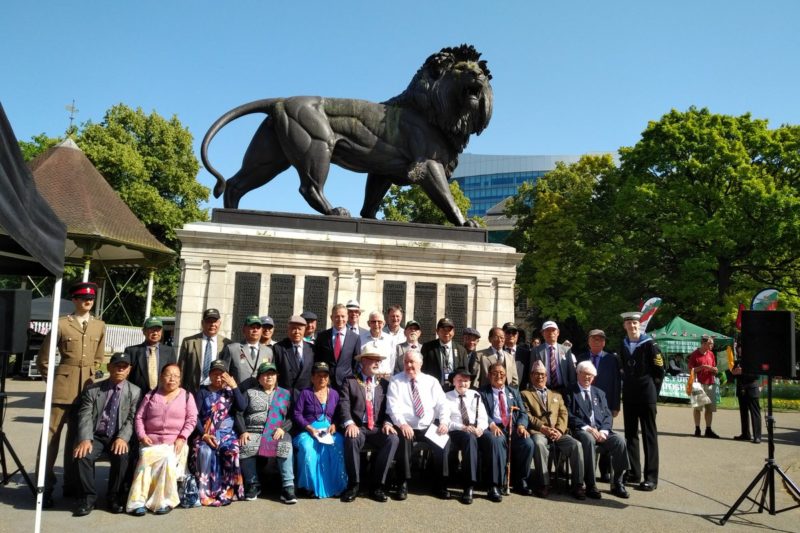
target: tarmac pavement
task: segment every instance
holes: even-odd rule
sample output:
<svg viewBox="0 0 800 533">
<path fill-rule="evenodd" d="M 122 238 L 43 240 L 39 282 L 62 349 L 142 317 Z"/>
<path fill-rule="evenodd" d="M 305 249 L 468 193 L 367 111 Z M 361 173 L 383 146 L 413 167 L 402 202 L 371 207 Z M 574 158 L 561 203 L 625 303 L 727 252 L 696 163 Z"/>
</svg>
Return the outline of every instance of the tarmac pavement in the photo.
<svg viewBox="0 0 800 533">
<path fill-rule="evenodd" d="M 603 494 L 602 500 L 577 501 L 555 490 L 547 500 L 510 494 L 500 504 L 492 503 L 479 491 L 472 506 L 461 505 L 457 499 L 442 501 L 427 494 L 420 481 L 412 483 L 408 501 L 379 504 L 363 497 L 348 505 L 336 499 L 301 499 L 292 507 L 279 502 L 277 488 L 253 502 L 236 502 L 224 508 L 177 509 L 167 515 L 138 517 L 110 514 L 101 507 L 86 517 L 72 518 L 73 501 L 57 499 L 55 509 L 44 510 L 42 531 L 65 533 L 90 531 L 124 533 L 154 529 L 160 531 L 327 531 L 487 531 L 604 531 L 763 531 L 800 532 L 800 508 L 773 515 L 757 512 L 757 506 L 746 500 L 723 528 L 718 522 L 762 468 L 768 452 L 766 437 L 761 445 L 731 440 L 739 431 L 739 411 L 721 409 L 714 416 L 714 429 L 722 438 L 717 440 L 690 436 L 694 429 L 689 405 L 659 404 L 660 479 L 657 491 L 646 493 L 629 488 L 631 499 L 623 500 L 610 495 L 608 484 L 598 484 Z M 44 383 L 40 381 L 7 381 L 8 406 L 4 429 L 15 450 L 35 483 L 35 463 L 43 410 Z M 22 532 L 34 530 L 35 500 L 20 474 L 15 474 L 7 485 L 0 487 L 0 532 Z M 796 483 L 800 483 L 800 413 L 775 413 L 776 462 Z M 779 480 L 776 485 L 776 508 L 781 509 L 794 504 Z M 107 474 L 107 462 L 97 465 L 98 481 Z M 9 454 L 5 453 L 9 470 L 16 468 Z M 104 481 L 97 482 L 103 506 Z M 615 427 L 621 431 L 622 417 L 615 418 Z"/>
</svg>

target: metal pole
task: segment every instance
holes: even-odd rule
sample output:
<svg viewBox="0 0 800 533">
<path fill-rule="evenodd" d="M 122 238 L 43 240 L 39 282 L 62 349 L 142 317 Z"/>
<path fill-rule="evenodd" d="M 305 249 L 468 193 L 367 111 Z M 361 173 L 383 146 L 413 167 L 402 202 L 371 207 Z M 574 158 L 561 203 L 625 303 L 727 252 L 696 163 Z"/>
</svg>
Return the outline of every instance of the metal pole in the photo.
<svg viewBox="0 0 800 533">
<path fill-rule="evenodd" d="M 87 255 L 88 256 L 84 256 L 84 266 L 83 277 L 82 281 L 84 282 L 88 282 L 89 281 L 91 261 L 91 256 Z M 55 293 L 53 294 L 57 294 L 59 293 Z"/>
<path fill-rule="evenodd" d="M 146 302 L 145 313 L 145 319 L 151 315 L 152 302 L 154 279 L 154 269 L 150 269 L 149 273 L 148 282 Z"/>
<path fill-rule="evenodd" d="M 51 333 L 49 337 L 48 368 L 46 379 L 46 388 L 44 408 L 37 472 L 37 488 L 35 522 L 35 533 L 39 533 L 41 529 L 41 519 L 44 489 L 44 483 L 47 455 L 47 448 L 49 432 L 49 422 L 51 414 L 51 406 L 55 369 L 55 359 L 56 343 L 58 335 L 58 325 L 60 298 L 62 287 L 62 278 L 57 276 L 53 292 L 53 303 L 51 319 Z"/>
</svg>

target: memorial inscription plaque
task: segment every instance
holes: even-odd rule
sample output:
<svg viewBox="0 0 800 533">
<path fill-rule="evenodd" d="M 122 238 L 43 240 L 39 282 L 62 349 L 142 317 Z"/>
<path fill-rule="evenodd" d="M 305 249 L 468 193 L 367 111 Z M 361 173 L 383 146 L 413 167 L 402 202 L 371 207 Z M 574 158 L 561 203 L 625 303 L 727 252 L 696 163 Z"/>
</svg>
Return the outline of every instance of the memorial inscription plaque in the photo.
<svg viewBox="0 0 800 533">
<path fill-rule="evenodd" d="M 316 314 L 318 318 L 317 325 L 317 331 L 320 332 L 327 329 L 327 319 L 329 314 L 328 307 L 328 300 L 329 278 L 325 276 L 305 276 L 305 288 L 303 298 L 303 311 L 310 311 Z"/>
<path fill-rule="evenodd" d="M 295 276 L 284 274 L 271 274 L 270 279 L 270 288 L 268 313 L 273 319 L 275 323 L 273 339 L 280 340 L 286 337 L 288 320 L 294 313 L 294 308 Z"/>
<path fill-rule="evenodd" d="M 235 272 L 234 297 L 231 336 L 235 339 L 240 339 L 242 334 L 242 329 L 245 319 L 249 315 L 258 315 L 260 294 L 261 277 L 261 273 Z"/>
<path fill-rule="evenodd" d="M 423 342 L 436 338 L 436 325 L 437 319 L 436 315 L 437 303 L 437 286 L 435 283 L 415 282 L 415 298 L 413 318 L 420 323 Z"/>
<path fill-rule="evenodd" d="M 382 311 L 386 312 L 391 305 L 399 305 L 402 307 L 407 319 L 406 298 L 407 285 L 405 281 L 400 281 L 386 280 L 383 284 L 383 306 Z"/>
<path fill-rule="evenodd" d="M 445 315 L 453 320 L 455 327 L 455 332 L 454 337 L 459 343 L 462 336 L 463 330 L 467 324 L 468 286 L 461 284 L 446 284 L 445 291 Z"/>
</svg>

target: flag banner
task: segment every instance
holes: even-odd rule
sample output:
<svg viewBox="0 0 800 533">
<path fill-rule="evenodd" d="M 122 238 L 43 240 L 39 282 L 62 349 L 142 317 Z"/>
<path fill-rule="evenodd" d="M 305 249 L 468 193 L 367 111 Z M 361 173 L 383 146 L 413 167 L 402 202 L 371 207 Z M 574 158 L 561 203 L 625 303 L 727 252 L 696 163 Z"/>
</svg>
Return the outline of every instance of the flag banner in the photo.
<svg viewBox="0 0 800 533">
<path fill-rule="evenodd" d="M 640 311 L 642 315 L 640 321 L 640 328 L 641 332 L 645 332 L 650 319 L 655 315 L 662 301 L 661 298 L 656 297 L 652 297 L 642 304 Z"/>
<path fill-rule="evenodd" d="M 778 306 L 778 299 L 779 295 L 777 290 L 772 288 L 768 288 L 760 291 L 753 297 L 751 304 L 751 310 L 768 311 L 776 310 Z"/>
</svg>

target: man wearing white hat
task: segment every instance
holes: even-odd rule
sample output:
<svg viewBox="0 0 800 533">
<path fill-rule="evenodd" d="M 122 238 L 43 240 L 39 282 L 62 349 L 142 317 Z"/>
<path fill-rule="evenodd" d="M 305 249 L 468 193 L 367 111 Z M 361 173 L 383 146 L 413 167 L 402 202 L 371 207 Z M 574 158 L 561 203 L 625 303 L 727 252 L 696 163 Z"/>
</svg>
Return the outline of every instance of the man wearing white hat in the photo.
<svg viewBox="0 0 800 533">
<path fill-rule="evenodd" d="M 347 328 L 354 333 L 360 338 L 364 330 L 360 329 L 359 322 L 361 311 L 359 300 L 351 299 L 346 303 L 347 317 Z"/>
<path fill-rule="evenodd" d="M 543 324 L 541 329 L 544 342 L 534 350 L 530 358 L 530 362 L 526 369 L 528 376 L 520 376 L 524 381 L 522 385 L 523 390 L 529 380 L 529 372 L 534 362 L 538 360 L 542 361 L 548 373 L 547 382 L 548 389 L 556 391 L 563 395 L 565 391 L 570 385 L 577 383 L 576 360 L 570 349 L 558 343 L 559 329 L 555 321 L 549 320 Z"/>
<path fill-rule="evenodd" d="M 626 441 L 630 465 L 628 481 L 639 484 L 637 488 L 644 491 L 651 491 L 656 489 L 658 481 L 658 466 L 659 462 L 656 419 L 656 404 L 659 390 L 665 373 L 662 356 L 659 348 L 651 337 L 640 331 L 640 322 L 641 314 L 637 312 L 621 313 L 626 336 L 621 347 L 621 356 L 623 367 L 623 412 Z M 641 426 L 644 455 L 644 481 L 641 480 L 642 468 L 639 452 L 639 424 Z"/>
</svg>

